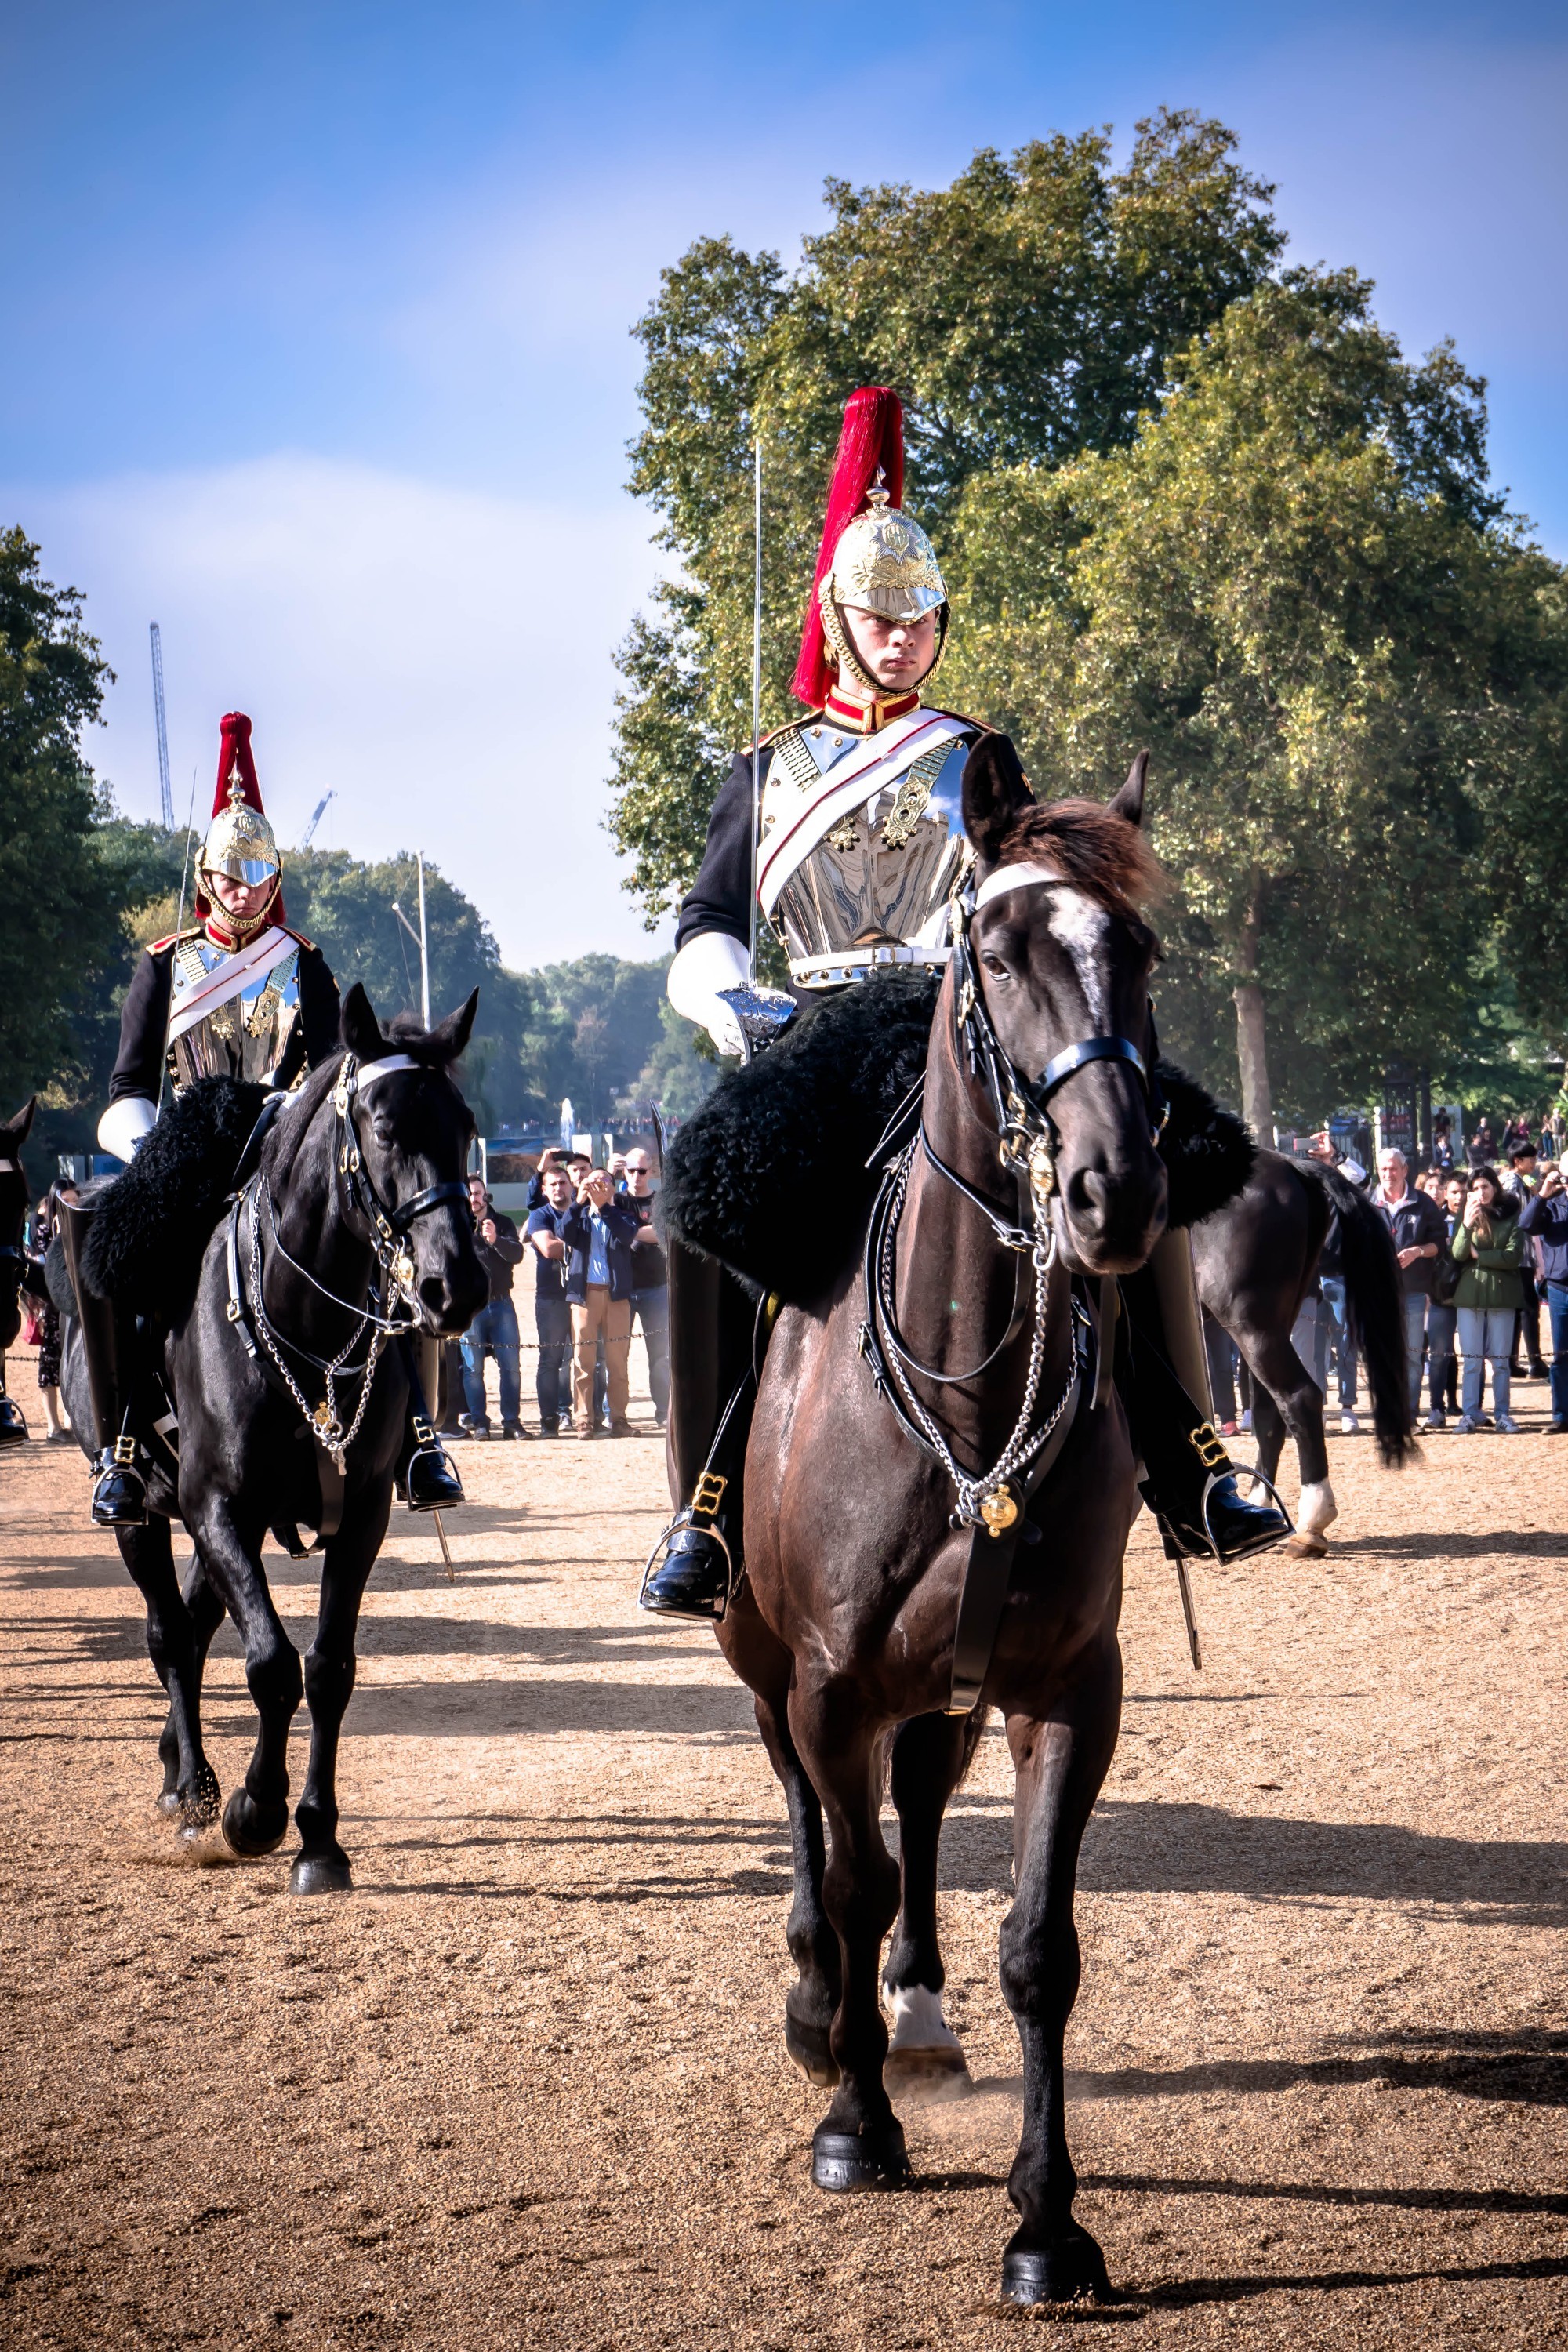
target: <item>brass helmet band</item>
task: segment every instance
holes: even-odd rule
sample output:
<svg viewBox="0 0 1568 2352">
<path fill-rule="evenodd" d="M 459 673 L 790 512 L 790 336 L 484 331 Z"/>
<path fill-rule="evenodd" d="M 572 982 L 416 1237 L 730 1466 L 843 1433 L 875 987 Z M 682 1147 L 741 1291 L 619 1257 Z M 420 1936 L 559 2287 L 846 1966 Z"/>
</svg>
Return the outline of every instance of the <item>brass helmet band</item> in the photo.
<svg viewBox="0 0 1568 2352">
<path fill-rule="evenodd" d="M 280 860 L 273 830 L 265 815 L 240 799 L 237 785 L 232 788 L 229 802 L 213 819 L 203 849 L 199 870 L 202 875 L 222 876 L 249 887 L 258 887 L 280 876 Z"/>
</svg>

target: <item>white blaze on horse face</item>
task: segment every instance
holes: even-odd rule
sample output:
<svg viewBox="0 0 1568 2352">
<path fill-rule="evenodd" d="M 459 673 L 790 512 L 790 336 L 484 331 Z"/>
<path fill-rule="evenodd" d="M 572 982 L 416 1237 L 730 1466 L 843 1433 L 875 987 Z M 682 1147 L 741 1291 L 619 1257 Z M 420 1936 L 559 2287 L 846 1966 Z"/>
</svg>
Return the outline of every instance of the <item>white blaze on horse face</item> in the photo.
<svg viewBox="0 0 1568 2352">
<path fill-rule="evenodd" d="M 1053 935 L 1068 950 L 1084 996 L 1094 1034 L 1110 1034 L 1113 1027 L 1110 1001 L 1110 948 L 1111 919 L 1108 911 L 1079 891 L 1065 885 L 1052 894 L 1049 927 Z"/>
</svg>

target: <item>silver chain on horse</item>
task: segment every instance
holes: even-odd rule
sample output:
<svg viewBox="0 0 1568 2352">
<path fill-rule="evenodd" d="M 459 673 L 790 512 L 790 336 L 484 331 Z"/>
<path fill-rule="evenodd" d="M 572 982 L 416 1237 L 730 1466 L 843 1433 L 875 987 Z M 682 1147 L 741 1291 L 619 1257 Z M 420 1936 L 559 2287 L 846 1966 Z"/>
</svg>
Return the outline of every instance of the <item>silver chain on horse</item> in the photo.
<svg viewBox="0 0 1568 2352">
<path fill-rule="evenodd" d="M 271 1202 L 267 1179 L 262 1177 L 252 1202 L 250 1267 L 257 1331 L 314 1437 L 331 1456 L 340 1475 L 344 1475 L 346 1452 L 359 1432 L 368 1406 L 379 1358 L 385 1345 L 389 1327 L 366 1306 L 346 1345 L 325 1368 L 325 1396 L 318 1405 L 311 1407 L 274 1340 L 263 1297 L 260 1240 L 262 1203 Z M 363 1383 L 357 1407 L 347 1431 L 342 1428 L 335 1394 L 335 1382 L 357 1344 L 373 1324 L 378 1326 L 372 1333 L 363 1373 Z"/>
<path fill-rule="evenodd" d="M 878 1270 L 878 1302 L 886 1346 L 886 1360 L 908 1408 L 943 1465 L 957 1492 L 954 1521 L 963 1525 L 1009 1525 L 1017 1508 L 1007 1490 L 1010 1481 L 1025 1471 L 1048 1441 L 1070 1402 L 1077 1375 L 1076 1362 L 1070 1365 L 1067 1385 L 1051 1413 L 1036 1431 L 1029 1430 L 1040 1386 L 1047 1337 L 1046 1286 L 1056 1252 L 1056 1234 L 1049 1217 L 1049 1197 L 1038 1185 L 1031 1189 L 1035 1241 L 1030 1255 L 1035 1281 L 1029 1360 L 1020 1413 L 1003 1452 L 989 1471 L 972 1476 L 961 1470 L 940 1427 L 918 1396 L 904 1368 L 903 1351 L 895 1337 L 896 1239 L 919 1138 L 917 1134 L 901 1155 Z"/>
</svg>

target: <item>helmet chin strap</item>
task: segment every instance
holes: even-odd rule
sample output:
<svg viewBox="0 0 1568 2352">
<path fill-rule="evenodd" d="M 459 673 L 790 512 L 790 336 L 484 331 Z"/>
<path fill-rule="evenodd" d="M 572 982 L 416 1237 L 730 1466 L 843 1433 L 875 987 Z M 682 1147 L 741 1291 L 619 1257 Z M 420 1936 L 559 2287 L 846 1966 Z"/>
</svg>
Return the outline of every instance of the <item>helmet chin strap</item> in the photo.
<svg viewBox="0 0 1568 2352">
<path fill-rule="evenodd" d="M 226 907 L 214 893 L 210 886 L 211 877 L 204 871 L 200 878 L 201 895 L 206 898 L 209 911 L 206 919 L 208 924 L 228 934 L 235 946 L 242 946 L 268 923 L 280 888 L 280 869 L 273 877 L 265 905 L 255 916 L 242 918 Z"/>
<path fill-rule="evenodd" d="M 825 637 L 835 656 L 840 679 L 847 676 L 877 702 L 888 700 L 892 693 L 867 671 L 855 653 L 841 606 L 830 595 L 823 595 L 820 605 Z M 925 685 L 940 667 L 946 648 L 950 607 L 945 603 L 938 608 L 936 646 L 932 661 L 912 688 L 896 689 L 900 692 L 917 690 Z"/>
</svg>

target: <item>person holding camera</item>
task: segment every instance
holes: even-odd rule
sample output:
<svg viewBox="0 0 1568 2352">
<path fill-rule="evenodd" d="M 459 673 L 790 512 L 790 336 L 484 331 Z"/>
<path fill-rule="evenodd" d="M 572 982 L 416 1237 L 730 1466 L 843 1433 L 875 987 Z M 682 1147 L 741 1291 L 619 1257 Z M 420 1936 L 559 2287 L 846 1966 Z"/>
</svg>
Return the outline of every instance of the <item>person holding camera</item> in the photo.
<svg viewBox="0 0 1568 2352">
<path fill-rule="evenodd" d="M 495 1209 L 481 1178 L 477 1174 L 469 1178 L 469 1199 L 478 1253 L 490 1281 L 489 1303 L 476 1316 L 461 1341 L 465 1395 L 468 1410 L 460 1423 L 468 1438 L 488 1439 L 491 1433 L 485 1392 L 484 1363 L 487 1352 L 494 1357 L 498 1368 L 503 1438 L 516 1440 L 522 1434 L 520 1418 L 521 1379 L 519 1327 L 512 1295 L 513 1270 L 522 1256 L 523 1246 L 513 1222 Z"/>
<path fill-rule="evenodd" d="M 1537 1189 L 1520 1213 L 1519 1231 L 1532 1243 L 1548 1314 L 1552 1356 L 1549 1370 L 1552 1433 L 1568 1433 L 1568 1185 L 1561 1164 L 1548 1165 Z"/>
<path fill-rule="evenodd" d="M 1494 1170 L 1485 1167 L 1473 1171 L 1462 1214 L 1451 1244 L 1451 1255 L 1462 1268 L 1454 1298 L 1462 1365 L 1462 1411 L 1456 1431 L 1467 1434 L 1480 1429 L 1484 1368 L 1490 1363 L 1496 1429 L 1503 1433 L 1519 1433 L 1510 1408 L 1510 1355 L 1520 1292 L 1519 1273 L 1523 1248 L 1517 1202 L 1502 1189 Z"/>
<path fill-rule="evenodd" d="M 638 1145 L 625 1156 L 625 1198 L 636 1210 L 640 1222 L 634 1244 L 632 1309 L 634 1321 L 641 1324 L 647 1358 L 649 1388 L 654 1406 L 656 1426 L 661 1430 L 666 1426 L 669 1390 L 669 1363 L 668 1263 L 653 1223 L 652 1165 L 647 1151 Z"/>
<path fill-rule="evenodd" d="M 633 1202 L 616 1198 L 610 1175 L 603 1168 L 593 1168 L 577 1182 L 575 1201 L 561 1223 L 561 1237 L 567 1251 L 565 1293 L 571 1314 L 574 1361 L 574 1422 L 579 1439 L 597 1436 L 594 1402 L 595 1367 L 600 1340 L 605 1346 L 611 1435 L 635 1435 L 628 1415 L 629 1391 L 628 1362 L 634 1278 L 633 1250 L 641 1222 Z"/>
</svg>

